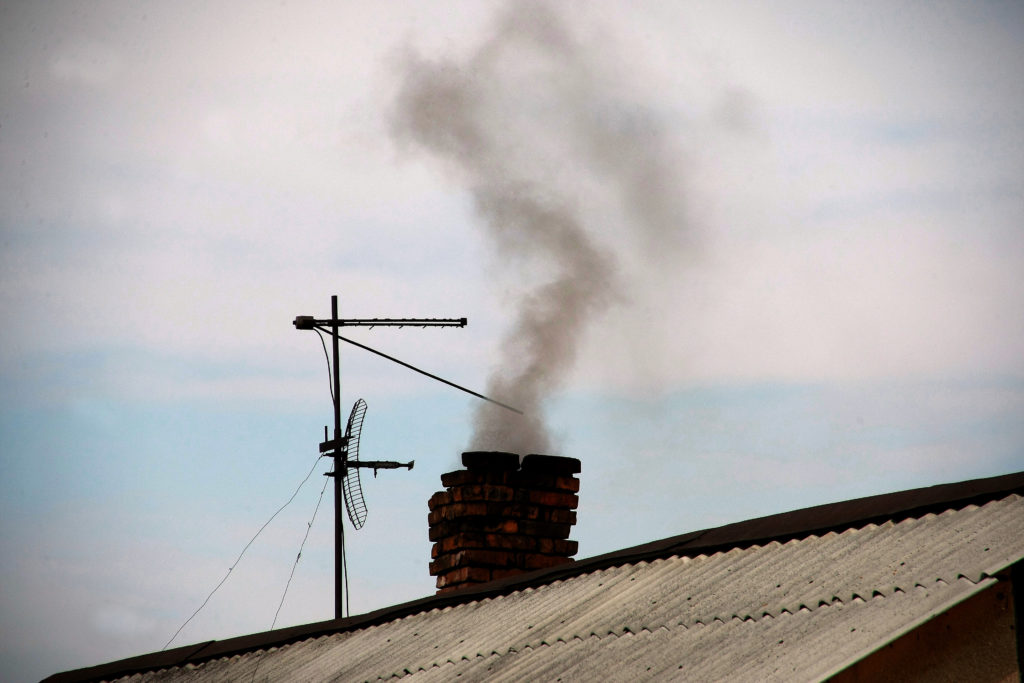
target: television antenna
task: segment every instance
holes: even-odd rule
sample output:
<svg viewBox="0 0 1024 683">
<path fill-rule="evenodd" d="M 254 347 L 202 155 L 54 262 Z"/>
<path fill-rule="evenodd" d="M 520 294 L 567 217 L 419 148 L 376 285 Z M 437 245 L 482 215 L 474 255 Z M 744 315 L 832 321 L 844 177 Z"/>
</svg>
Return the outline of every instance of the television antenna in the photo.
<svg viewBox="0 0 1024 683">
<path fill-rule="evenodd" d="M 388 461 L 362 461 L 358 459 L 359 442 L 367 404 L 361 399 L 357 400 L 348 419 L 345 432 L 341 431 L 339 341 L 343 341 L 378 355 L 424 375 L 521 415 L 522 411 L 432 374 L 367 346 L 341 336 L 338 331 L 340 327 L 352 326 L 377 327 L 465 327 L 468 319 L 406 318 L 342 319 L 338 317 L 338 296 L 331 295 L 331 319 L 317 319 L 312 316 L 297 316 L 292 323 L 299 330 L 313 330 L 330 334 L 332 341 L 332 395 L 334 419 L 333 438 L 328 438 L 328 429 L 325 425 L 325 440 L 320 443 L 320 455 L 333 457 L 334 471 L 325 474 L 334 479 L 335 546 L 335 618 L 342 618 L 348 601 L 343 590 L 345 582 L 344 531 L 341 509 L 344 504 L 350 521 L 355 529 L 361 529 L 365 522 L 367 511 L 359 477 L 359 468 L 373 468 L 375 476 L 379 469 L 413 468 L 414 461 L 403 463 Z"/>
</svg>

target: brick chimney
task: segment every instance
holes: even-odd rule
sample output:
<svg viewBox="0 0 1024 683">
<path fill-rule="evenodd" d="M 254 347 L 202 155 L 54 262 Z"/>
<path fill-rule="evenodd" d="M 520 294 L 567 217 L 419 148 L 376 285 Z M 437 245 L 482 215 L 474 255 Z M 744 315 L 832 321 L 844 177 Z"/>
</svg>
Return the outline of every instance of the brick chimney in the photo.
<svg viewBox="0 0 1024 683">
<path fill-rule="evenodd" d="M 429 500 L 429 539 L 434 542 L 429 574 L 437 577 L 438 593 L 445 592 L 538 569 L 570 563 L 578 548 L 577 542 L 568 539 L 578 506 L 579 479 L 573 476 L 581 471 L 581 462 L 574 458 L 532 454 L 520 460 L 518 454 L 501 452 L 466 452 L 461 456 L 465 469 L 442 474 L 441 481 L 446 490 L 435 493 Z"/>
</svg>

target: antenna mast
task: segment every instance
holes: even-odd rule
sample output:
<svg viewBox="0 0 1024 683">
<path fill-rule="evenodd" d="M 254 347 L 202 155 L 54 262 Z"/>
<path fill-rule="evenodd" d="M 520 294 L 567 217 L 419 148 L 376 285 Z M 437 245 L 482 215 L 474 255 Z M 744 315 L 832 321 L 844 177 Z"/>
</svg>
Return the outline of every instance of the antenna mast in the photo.
<svg viewBox="0 0 1024 683">
<path fill-rule="evenodd" d="M 348 461 L 348 437 L 342 432 L 341 419 L 340 365 L 339 340 L 350 341 L 341 337 L 338 331 L 340 327 L 349 326 L 373 327 L 377 326 L 464 327 L 467 323 L 467 318 L 449 319 L 394 319 L 388 318 L 358 319 L 339 319 L 338 314 L 338 295 L 331 295 L 331 319 L 316 319 L 311 316 L 297 316 L 292 324 L 299 330 L 321 330 L 329 332 L 332 338 L 333 374 L 333 404 L 334 426 L 333 439 L 329 439 L 320 444 L 321 454 L 333 456 L 335 470 L 327 475 L 334 477 L 335 554 L 335 584 L 334 588 L 335 618 L 342 618 L 344 614 L 344 532 L 342 516 L 343 499 L 342 482 L 349 474 L 349 468 L 372 467 L 376 473 L 377 469 L 413 468 L 413 462 L 405 463 L 382 461 Z M 429 374 L 390 357 L 384 356 L 424 374 Z M 379 355 L 384 355 L 369 348 L 356 344 Z"/>
</svg>

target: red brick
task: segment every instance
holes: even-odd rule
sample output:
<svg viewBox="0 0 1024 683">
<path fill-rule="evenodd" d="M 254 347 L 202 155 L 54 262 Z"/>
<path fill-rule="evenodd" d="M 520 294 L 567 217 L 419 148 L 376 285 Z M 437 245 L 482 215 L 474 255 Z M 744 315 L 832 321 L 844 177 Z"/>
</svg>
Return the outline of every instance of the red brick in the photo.
<svg viewBox="0 0 1024 683">
<path fill-rule="evenodd" d="M 487 503 L 487 512 L 488 516 L 563 524 L 575 524 L 577 520 L 576 512 L 568 509 L 552 508 L 526 503 L 501 504 L 497 503 Z"/>
<path fill-rule="evenodd" d="M 556 509 L 554 510 L 550 510 L 545 521 L 549 521 L 554 523 L 575 525 L 577 521 L 577 514 L 575 510 L 568 510 Z"/>
<path fill-rule="evenodd" d="M 483 502 L 477 502 L 473 503 L 453 503 L 449 505 L 440 506 L 436 508 L 428 514 L 428 524 L 433 525 L 443 520 L 452 520 L 470 517 L 476 517 L 487 516 L 489 513 L 488 504 Z"/>
<path fill-rule="evenodd" d="M 446 510 L 445 515 L 446 519 L 452 519 L 475 516 L 488 516 L 488 504 L 484 502 L 477 502 L 473 503 L 455 503 Z"/>
<path fill-rule="evenodd" d="M 490 533 L 486 534 L 470 533 L 463 533 L 445 539 L 442 548 L 446 551 L 458 549 L 470 549 L 474 548 L 487 549 L 501 549 L 521 551 L 531 551 L 537 549 L 537 541 L 532 538 L 517 534 Z"/>
<path fill-rule="evenodd" d="M 516 534 L 520 532 L 520 521 L 506 519 L 504 520 L 495 520 L 493 524 L 486 525 L 485 530 L 492 533 Z"/>
<path fill-rule="evenodd" d="M 573 477 L 522 471 L 515 473 L 511 483 L 518 488 L 525 488 L 537 490 L 548 490 L 572 493 L 579 492 L 579 480 Z"/>
<path fill-rule="evenodd" d="M 573 540 L 551 539 L 537 539 L 537 549 L 540 553 L 568 557 L 574 555 L 578 552 L 578 542 Z"/>
<path fill-rule="evenodd" d="M 488 516 L 499 518 L 524 518 L 523 514 L 524 510 L 522 505 L 508 502 L 497 502 L 489 501 L 485 503 Z"/>
<path fill-rule="evenodd" d="M 464 532 L 445 538 L 441 540 L 442 551 L 447 552 L 467 548 L 485 548 L 489 547 L 486 540 L 487 535 L 482 533 Z"/>
<path fill-rule="evenodd" d="M 452 488 L 451 491 L 452 499 L 457 502 L 468 501 L 490 501 L 501 502 L 514 500 L 515 490 L 511 487 L 503 485 L 493 484 L 471 484 Z"/>
<path fill-rule="evenodd" d="M 456 552 L 456 560 L 457 566 L 480 567 L 497 567 L 501 568 L 517 565 L 517 557 L 516 553 L 506 550 L 472 549 L 468 549 Z"/>
<path fill-rule="evenodd" d="M 531 523 L 526 521 L 520 522 L 515 520 L 486 517 L 471 517 L 451 520 L 443 520 L 429 527 L 428 536 L 430 541 L 435 542 L 445 537 L 455 535 L 466 532 L 519 534 L 519 525 Z"/>
<path fill-rule="evenodd" d="M 556 477 L 554 488 L 558 490 L 562 490 L 574 493 L 578 493 L 580 489 L 580 480 L 574 477 Z"/>
<path fill-rule="evenodd" d="M 467 567 L 504 567 L 513 562 L 515 558 L 509 551 L 477 549 L 460 550 L 440 557 L 447 558 L 448 569 Z"/>
<path fill-rule="evenodd" d="M 554 508 L 571 509 L 578 507 L 579 499 L 577 495 L 566 493 L 550 491 L 541 491 L 525 489 L 520 489 L 517 493 L 516 497 L 517 501 L 546 506 Z"/>
<path fill-rule="evenodd" d="M 537 549 L 537 539 L 527 536 L 519 534 L 490 534 L 487 536 L 490 547 L 502 548 L 520 551 L 532 551 Z"/>
<path fill-rule="evenodd" d="M 432 495 L 428 502 L 428 508 L 432 510 L 439 506 L 449 504 L 453 501 L 450 492 L 442 491 Z"/>
<path fill-rule="evenodd" d="M 463 532 L 450 536 L 442 537 L 435 542 L 432 548 L 432 558 L 440 554 L 454 552 L 464 549 L 499 549 L 529 552 L 540 549 L 539 543 L 546 542 L 546 548 L 554 548 L 553 539 L 538 539 L 520 534 Z M 550 549 L 541 552 L 552 552 Z"/>
<path fill-rule="evenodd" d="M 564 539 L 568 538 L 572 528 L 570 524 L 559 524 L 529 521 L 524 520 L 517 523 L 517 531 L 522 534 L 539 538 Z"/>
<path fill-rule="evenodd" d="M 443 574 L 461 566 L 457 561 L 457 554 L 451 553 L 438 555 L 440 556 L 429 564 L 429 575 L 435 575 Z"/>
<path fill-rule="evenodd" d="M 491 580 L 491 570 L 477 567 L 460 567 L 444 574 L 440 578 L 447 584 L 466 582 L 485 582 Z"/>
<path fill-rule="evenodd" d="M 553 567 L 573 562 L 571 558 L 550 555 L 534 554 L 528 554 L 523 559 L 523 568 L 529 570 Z"/>
<path fill-rule="evenodd" d="M 439 587 L 436 593 L 444 593 L 458 590 L 484 583 L 484 581 L 464 581 L 449 583 L 446 582 L 439 576 L 437 583 Z"/>
<path fill-rule="evenodd" d="M 462 485 L 476 483 L 482 483 L 482 479 L 477 473 L 473 473 L 467 470 L 459 470 L 441 474 L 441 482 L 444 487 L 449 488 Z"/>
<path fill-rule="evenodd" d="M 430 525 L 428 529 L 428 539 L 432 542 L 436 542 L 447 536 L 455 535 L 460 530 L 456 528 L 449 528 L 446 526 L 447 522 L 439 522 L 438 524 Z"/>
<path fill-rule="evenodd" d="M 480 471 L 460 470 L 440 475 L 442 485 L 448 488 L 453 488 L 466 485 L 496 484 L 501 485 L 512 485 L 518 475 L 517 471 L 497 470 L 486 470 Z"/>
<path fill-rule="evenodd" d="M 485 548 L 483 533 L 456 533 L 455 536 L 444 537 L 437 542 L 441 553 L 449 553 L 464 548 Z"/>
<path fill-rule="evenodd" d="M 527 503 L 514 503 L 504 502 L 500 503 L 492 502 L 487 502 L 487 512 L 489 516 L 500 518 L 519 519 L 538 519 L 541 513 L 541 508 L 535 505 L 531 505 Z"/>
</svg>

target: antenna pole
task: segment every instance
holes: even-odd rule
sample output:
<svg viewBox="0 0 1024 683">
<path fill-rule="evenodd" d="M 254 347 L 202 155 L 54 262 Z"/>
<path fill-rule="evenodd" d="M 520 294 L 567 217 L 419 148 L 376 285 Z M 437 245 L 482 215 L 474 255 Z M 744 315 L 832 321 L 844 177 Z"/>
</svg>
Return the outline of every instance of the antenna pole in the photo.
<svg viewBox="0 0 1024 683">
<path fill-rule="evenodd" d="M 331 298 L 332 314 L 331 322 L 332 336 L 334 399 L 333 409 L 334 413 L 334 479 L 335 556 L 334 599 L 336 620 L 344 617 L 343 594 L 343 574 L 344 532 L 342 516 L 342 479 L 347 474 L 344 455 L 345 451 L 342 446 L 340 374 L 338 331 L 338 297 L 333 294 Z"/>
<path fill-rule="evenodd" d="M 357 476 L 360 467 L 373 468 L 375 476 L 378 469 L 412 468 L 414 463 L 401 463 L 385 461 L 360 462 L 357 457 L 349 460 L 349 434 L 342 432 L 341 418 L 340 363 L 339 341 L 344 341 L 379 355 L 435 379 L 516 412 L 520 411 L 424 371 L 397 359 L 343 337 L 339 333 L 339 328 L 349 326 L 378 327 L 466 327 L 467 318 L 397 318 L 339 319 L 337 294 L 331 296 L 331 319 L 318 319 L 312 316 L 297 316 L 293 322 L 296 329 L 329 332 L 332 338 L 333 364 L 332 368 L 334 428 L 333 439 L 327 439 L 325 426 L 325 441 L 320 444 L 321 455 L 333 457 L 334 469 L 325 475 L 334 477 L 335 549 L 335 584 L 334 588 L 335 618 L 342 619 L 348 598 L 345 588 L 345 573 L 344 534 L 342 511 L 345 494 L 342 487 L 351 467 Z M 362 518 L 348 506 L 349 515 L 355 528 L 360 528 L 365 518 L 365 506 Z"/>
</svg>

